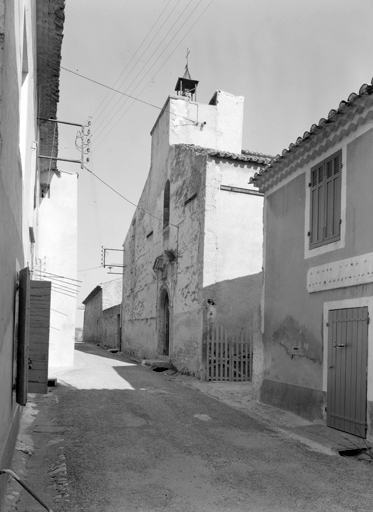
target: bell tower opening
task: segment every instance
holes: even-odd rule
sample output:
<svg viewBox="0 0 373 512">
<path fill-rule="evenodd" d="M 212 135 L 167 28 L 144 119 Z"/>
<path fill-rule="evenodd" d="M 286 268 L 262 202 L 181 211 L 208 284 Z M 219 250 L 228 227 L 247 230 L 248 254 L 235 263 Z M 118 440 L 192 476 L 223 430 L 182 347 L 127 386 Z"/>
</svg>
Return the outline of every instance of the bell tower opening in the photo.
<svg viewBox="0 0 373 512">
<path fill-rule="evenodd" d="M 188 63 L 189 49 L 187 52 L 187 62 L 185 67 L 185 71 L 183 77 L 179 77 L 175 88 L 176 93 L 177 91 L 177 95 L 187 97 L 193 101 L 197 101 L 196 92 L 199 81 L 192 79 L 189 70 Z"/>
</svg>

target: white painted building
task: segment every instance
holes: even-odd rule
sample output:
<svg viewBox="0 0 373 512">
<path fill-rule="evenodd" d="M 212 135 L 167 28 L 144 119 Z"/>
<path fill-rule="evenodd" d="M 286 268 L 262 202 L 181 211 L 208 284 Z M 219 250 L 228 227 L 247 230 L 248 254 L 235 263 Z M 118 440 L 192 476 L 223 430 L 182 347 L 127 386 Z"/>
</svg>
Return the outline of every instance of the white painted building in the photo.
<svg viewBox="0 0 373 512">
<path fill-rule="evenodd" d="M 56 162 L 48 157 L 58 157 L 58 134 L 55 123 L 45 120 L 56 119 L 59 96 L 59 79 L 65 0 L 0 0 L 0 241 L 0 468 L 11 467 L 22 411 L 27 399 L 28 390 L 42 383 L 43 393 L 47 391 L 48 369 L 48 341 L 51 341 L 49 365 L 72 365 L 76 298 L 60 294 L 62 281 L 51 278 L 58 274 L 76 280 L 76 197 L 77 177 L 64 175 L 59 178 Z M 4 473 L 0 478 L 0 508 L 2 511 L 8 478 Z M 51 288 L 53 310 L 49 324 L 49 297 Z M 49 283 L 32 282 L 40 279 L 53 282 Z M 48 159 L 41 160 L 40 155 L 47 155 Z M 54 320 L 53 314 L 59 314 L 59 319 Z"/>
</svg>

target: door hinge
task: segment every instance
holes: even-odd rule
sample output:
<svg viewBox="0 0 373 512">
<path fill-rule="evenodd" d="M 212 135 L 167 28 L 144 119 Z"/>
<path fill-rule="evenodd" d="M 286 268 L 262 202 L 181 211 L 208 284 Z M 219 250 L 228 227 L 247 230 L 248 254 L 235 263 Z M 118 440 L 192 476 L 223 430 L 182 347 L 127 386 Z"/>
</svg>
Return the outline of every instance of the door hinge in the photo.
<svg viewBox="0 0 373 512">
<path fill-rule="evenodd" d="M 370 322 L 370 318 L 371 317 L 367 316 L 367 323 L 369 326 Z"/>
</svg>

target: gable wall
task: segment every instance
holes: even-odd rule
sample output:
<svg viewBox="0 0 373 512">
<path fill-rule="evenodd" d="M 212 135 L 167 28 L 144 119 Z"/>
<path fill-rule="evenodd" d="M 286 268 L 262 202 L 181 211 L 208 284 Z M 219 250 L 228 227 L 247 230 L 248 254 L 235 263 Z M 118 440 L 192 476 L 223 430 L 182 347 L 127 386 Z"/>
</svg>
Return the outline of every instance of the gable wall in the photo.
<svg viewBox="0 0 373 512">
<path fill-rule="evenodd" d="M 100 319 L 102 315 L 102 290 L 100 290 L 89 302 L 85 304 L 84 316 L 83 329 L 83 341 L 91 343 L 100 343 L 99 330 L 99 325 Z"/>
</svg>

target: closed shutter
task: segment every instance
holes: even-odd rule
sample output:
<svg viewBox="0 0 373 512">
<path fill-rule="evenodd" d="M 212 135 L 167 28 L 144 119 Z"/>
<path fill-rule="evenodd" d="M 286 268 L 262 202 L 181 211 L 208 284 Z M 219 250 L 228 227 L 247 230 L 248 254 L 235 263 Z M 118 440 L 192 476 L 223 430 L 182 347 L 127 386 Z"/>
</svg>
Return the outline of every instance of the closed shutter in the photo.
<svg viewBox="0 0 373 512">
<path fill-rule="evenodd" d="M 313 168 L 311 171 L 311 193 L 310 204 L 311 208 L 310 217 L 310 246 L 311 248 L 320 246 L 340 239 L 341 195 L 341 152 L 338 152 Z"/>
<path fill-rule="evenodd" d="M 324 215 L 324 165 L 322 164 L 312 170 L 311 195 L 311 245 L 319 243 L 323 241 Z"/>
<path fill-rule="evenodd" d="M 326 198 L 326 215 L 325 238 L 328 242 L 339 239 L 340 229 L 341 199 L 341 158 L 339 154 L 326 161 Z"/>
<path fill-rule="evenodd" d="M 51 292 L 51 282 L 47 281 L 31 281 L 30 286 L 30 322 L 29 347 L 28 392 L 35 393 L 46 394 L 48 390 L 48 366 L 49 344 L 50 318 Z"/>
<path fill-rule="evenodd" d="M 28 366 L 29 344 L 30 303 L 30 276 L 28 266 L 20 271 L 19 276 L 19 310 L 18 333 L 17 360 L 16 393 L 16 400 L 18 404 L 25 406 L 27 402 L 28 382 Z"/>
</svg>

